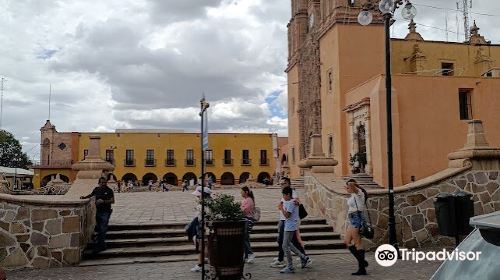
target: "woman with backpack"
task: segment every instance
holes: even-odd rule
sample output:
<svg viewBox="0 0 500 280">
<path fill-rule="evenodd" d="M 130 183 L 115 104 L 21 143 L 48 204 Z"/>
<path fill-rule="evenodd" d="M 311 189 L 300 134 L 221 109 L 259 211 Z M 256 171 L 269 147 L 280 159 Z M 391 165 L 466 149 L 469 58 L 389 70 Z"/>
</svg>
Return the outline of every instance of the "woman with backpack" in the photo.
<svg viewBox="0 0 500 280">
<path fill-rule="evenodd" d="M 254 224 L 255 220 L 254 215 L 255 217 L 255 201 L 253 193 L 247 186 L 243 186 L 241 190 L 241 195 L 243 199 L 241 203 L 241 209 L 245 217 L 246 222 L 244 242 L 244 258 L 247 263 L 253 263 L 255 260 L 255 255 L 251 249 L 250 238 L 250 234 Z"/>
<path fill-rule="evenodd" d="M 367 275 L 366 268 L 369 264 L 365 259 L 365 251 L 362 247 L 360 230 L 365 222 L 363 211 L 365 211 L 365 203 L 367 198 L 366 191 L 360 187 L 354 179 L 349 179 L 346 183 L 345 189 L 350 196 L 347 201 L 348 209 L 348 227 L 345 236 L 345 243 L 349 250 L 354 256 L 358 262 L 358 270 L 351 275 Z"/>
</svg>

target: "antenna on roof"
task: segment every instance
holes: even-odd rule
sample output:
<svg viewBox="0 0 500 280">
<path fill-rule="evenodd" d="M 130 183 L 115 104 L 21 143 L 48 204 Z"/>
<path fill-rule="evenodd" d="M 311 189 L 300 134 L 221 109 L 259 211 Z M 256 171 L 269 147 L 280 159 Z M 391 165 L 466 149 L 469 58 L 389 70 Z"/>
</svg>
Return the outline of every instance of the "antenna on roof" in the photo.
<svg viewBox="0 0 500 280">
<path fill-rule="evenodd" d="M 0 123 L 0 130 L 3 126 L 3 104 L 4 86 L 4 81 L 6 81 L 5 77 L 1 77 L 0 80 L 1 80 L 0 89 Z"/>
<path fill-rule="evenodd" d="M 52 91 L 51 84 L 49 84 L 49 95 L 48 110 L 48 120 L 50 120 L 51 116 L 51 97 Z"/>
<path fill-rule="evenodd" d="M 469 9 L 473 8 L 472 7 L 472 0 L 461 0 L 462 2 L 461 6 L 458 0 L 457 3 L 457 9 L 462 11 L 463 14 L 464 24 L 465 41 L 468 41 L 470 36 L 470 32 L 469 13 Z"/>
</svg>

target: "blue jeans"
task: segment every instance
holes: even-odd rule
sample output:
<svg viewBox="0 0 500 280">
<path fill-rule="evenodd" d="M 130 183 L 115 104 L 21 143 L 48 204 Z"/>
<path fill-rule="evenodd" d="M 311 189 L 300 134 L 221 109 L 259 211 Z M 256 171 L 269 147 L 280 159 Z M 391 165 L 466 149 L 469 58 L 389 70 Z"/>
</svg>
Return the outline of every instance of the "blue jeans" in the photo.
<svg viewBox="0 0 500 280">
<path fill-rule="evenodd" d="M 357 211 L 348 214 L 349 221 L 349 225 L 353 227 L 354 228 L 358 228 L 359 230 L 362 226 L 364 221 L 364 217 L 362 212 L 361 211 Z"/>
<path fill-rule="evenodd" d="M 96 215 L 96 223 L 95 230 L 97 234 L 96 250 L 102 250 L 106 249 L 106 247 L 105 240 L 108 227 L 109 220 L 110 218 L 111 212 L 97 212 Z"/>
<path fill-rule="evenodd" d="M 254 222 L 252 219 L 246 218 L 245 232 L 244 239 L 244 258 L 247 259 L 249 255 L 253 254 L 253 252 L 251 248 L 250 239 L 250 234 L 252 230 L 254 223 Z"/>
</svg>

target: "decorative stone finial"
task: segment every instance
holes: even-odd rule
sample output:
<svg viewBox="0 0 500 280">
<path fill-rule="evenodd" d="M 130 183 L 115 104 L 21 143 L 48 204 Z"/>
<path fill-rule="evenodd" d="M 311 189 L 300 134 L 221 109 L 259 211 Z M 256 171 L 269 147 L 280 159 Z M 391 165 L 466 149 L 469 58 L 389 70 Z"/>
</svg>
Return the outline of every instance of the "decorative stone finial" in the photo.
<svg viewBox="0 0 500 280">
<path fill-rule="evenodd" d="M 490 147 L 486 139 L 483 125 L 481 120 L 472 120 L 468 122 L 468 127 L 467 142 L 463 148 L 455 152 L 450 153 L 447 158 L 450 160 L 449 167 L 459 167 L 465 164 L 470 164 L 479 168 L 489 168 L 493 170 L 500 168 L 500 148 L 494 147 Z"/>
<path fill-rule="evenodd" d="M 104 160 L 100 156 L 100 136 L 89 136 L 90 141 L 89 144 L 89 149 L 88 156 L 83 160 L 76 163 L 72 165 L 72 169 L 79 171 L 76 178 L 92 178 L 98 179 L 101 175 L 103 171 L 114 171 L 114 166 L 110 163 Z"/>
<path fill-rule="evenodd" d="M 470 38 L 470 44 L 472 45 L 485 44 L 489 43 L 485 40 L 484 36 L 481 36 L 479 33 L 480 28 L 478 27 L 477 26 L 475 20 L 474 23 L 470 30 L 471 35 Z"/>
<path fill-rule="evenodd" d="M 338 164 L 338 162 L 332 158 L 326 157 L 324 153 L 322 148 L 321 135 L 319 134 L 312 134 L 310 140 L 310 154 L 307 159 L 301 160 L 298 164 L 299 167 L 304 168 L 308 168 L 314 173 L 334 173 L 334 166 Z"/>
<path fill-rule="evenodd" d="M 415 23 L 412 18 L 408 26 L 409 32 L 405 38 L 405 40 L 411 40 L 420 41 L 424 41 L 423 36 L 422 38 L 421 34 L 416 31 L 416 23 Z"/>
</svg>

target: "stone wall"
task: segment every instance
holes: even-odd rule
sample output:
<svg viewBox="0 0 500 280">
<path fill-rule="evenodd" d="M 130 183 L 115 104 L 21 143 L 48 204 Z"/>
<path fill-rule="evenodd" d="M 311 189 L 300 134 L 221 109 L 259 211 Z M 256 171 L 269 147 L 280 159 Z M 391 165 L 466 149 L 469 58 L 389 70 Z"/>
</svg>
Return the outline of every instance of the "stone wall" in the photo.
<svg viewBox="0 0 500 280">
<path fill-rule="evenodd" d="M 454 239 L 439 235 L 434 206 L 435 197 L 439 193 L 451 193 L 462 190 L 473 194 L 474 206 L 474 215 L 487 214 L 496 211 L 500 211 L 500 175 L 498 170 L 486 171 L 480 171 L 469 168 L 449 169 L 426 181 L 417 182 L 395 190 L 395 209 L 397 236 L 400 245 L 411 248 L 432 245 L 454 245 Z M 335 232 L 344 233 L 346 228 L 347 202 L 348 194 L 343 190 L 344 180 L 333 181 L 326 175 L 313 174 L 309 173 L 305 178 L 306 198 L 306 203 L 311 214 L 325 217 L 334 228 Z M 368 190 L 369 198 L 367 203 L 372 222 L 376 226 L 375 237 L 369 245 L 373 246 L 387 243 L 388 211 L 388 196 L 386 190 Z"/>
<path fill-rule="evenodd" d="M 23 197 L 0 194 L 0 267 L 10 268 L 27 267 L 41 268 L 74 265 L 80 262 L 82 252 L 89 241 L 95 224 L 95 206 L 87 200 L 73 201 L 57 200 L 52 197 Z"/>
</svg>

